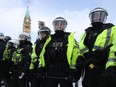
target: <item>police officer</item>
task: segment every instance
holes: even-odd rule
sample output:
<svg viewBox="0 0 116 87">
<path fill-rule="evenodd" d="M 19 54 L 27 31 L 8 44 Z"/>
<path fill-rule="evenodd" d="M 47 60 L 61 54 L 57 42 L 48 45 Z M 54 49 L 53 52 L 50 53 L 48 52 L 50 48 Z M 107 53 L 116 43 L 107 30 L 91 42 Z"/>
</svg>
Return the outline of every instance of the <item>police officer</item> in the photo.
<svg viewBox="0 0 116 87">
<path fill-rule="evenodd" d="M 44 26 L 46 27 L 43 27 L 38 31 L 39 39 L 37 39 L 34 45 L 33 50 L 31 57 L 30 71 L 32 72 L 31 87 L 43 87 L 44 83 L 43 84 L 44 80 L 40 77 L 40 74 L 38 72 L 39 60 L 39 56 L 43 47 L 44 44 L 49 35 L 50 35 L 51 31 L 48 27 Z"/>
<path fill-rule="evenodd" d="M 6 45 L 6 48 L 3 55 L 2 63 L 4 67 L 3 71 L 4 75 L 4 78 L 6 87 L 9 87 L 10 85 L 11 80 L 12 76 L 12 69 L 13 65 L 12 58 L 14 52 L 15 52 L 18 45 L 17 41 L 15 40 L 9 40 Z"/>
<path fill-rule="evenodd" d="M 10 40 L 7 42 L 5 50 L 3 55 L 3 59 L 1 60 L 6 60 L 11 61 L 12 60 L 12 56 L 14 52 L 18 46 L 18 44 L 19 44 L 17 40 L 12 40 L 14 39 Z"/>
<path fill-rule="evenodd" d="M 90 19 L 91 23 L 91 27 L 88 27 L 85 31 L 85 32 L 82 37 L 79 45 L 80 49 L 80 53 L 78 58 L 77 59 L 77 68 L 79 69 L 83 67 L 85 68 L 85 72 L 83 81 L 82 83 L 83 87 L 97 87 L 98 85 L 98 83 L 101 73 L 105 71 L 105 67 L 107 71 L 108 69 L 109 71 L 110 65 L 111 67 L 113 63 L 114 65 L 115 58 L 116 58 L 115 54 L 116 48 L 115 50 L 116 44 L 116 38 L 115 40 L 116 34 L 116 28 L 113 24 L 109 23 L 106 23 L 107 15 L 108 17 L 108 12 L 103 8 L 98 7 L 98 8 L 93 9 L 89 14 Z M 112 59 L 113 57 L 114 59 L 114 60 Z M 113 47 L 112 45 L 113 43 Z M 111 61 L 112 63 L 110 63 Z"/>
<path fill-rule="evenodd" d="M 67 22 L 63 17 L 57 17 L 55 20 L 54 18 L 53 25 L 55 33 L 56 34 L 51 35 L 46 41 L 42 50 L 40 54 L 40 58 L 39 69 L 38 71 L 44 73 L 42 72 L 47 72 L 43 74 L 46 78 L 46 82 L 45 87 L 58 87 L 59 84 L 60 86 L 61 87 L 73 87 L 72 83 L 76 74 L 75 69 L 75 63 L 79 49 L 78 51 L 78 47 L 77 44 L 74 38 L 74 33 L 70 33 L 66 32 L 65 31 L 66 28 L 68 23 Z"/>
<path fill-rule="evenodd" d="M 3 73 L 1 71 L 3 68 L 3 66 L 1 64 L 2 62 L 1 61 L 3 57 L 4 49 L 5 51 L 6 44 L 4 40 L 4 34 L 1 32 L 0 31 L 0 84 L 2 79 Z M 1 87 L 1 83 L 0 86 Z"/>
<path fill-rule="evenodd" d="M 28 87 L 28 81 L 27 76 L 30 63 L 31 59 L 32 46 L 31 39 L 29 34 L 24 32 L 25 33 L 21 33 L 19 36 L 19 45 L 17 49 L 14 53 L 12 59 L 12 60 L 14 63 L 14 70 L 12 79 L 11 83 L 11 87 Z"/>
<path fill-rule="evenodd" d="M 1 31 L 0 34 L 0 61 L 3 57 L 3 53 L 5 49 L 6 45 L 4 39 L 4 35 Z"/>
</svg>

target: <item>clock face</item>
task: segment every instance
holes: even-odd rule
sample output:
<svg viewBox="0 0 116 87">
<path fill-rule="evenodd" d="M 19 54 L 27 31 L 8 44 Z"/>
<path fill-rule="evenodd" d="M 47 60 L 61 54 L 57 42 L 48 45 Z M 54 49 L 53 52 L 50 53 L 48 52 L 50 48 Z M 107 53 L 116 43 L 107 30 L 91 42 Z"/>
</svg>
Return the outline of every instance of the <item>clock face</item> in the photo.
<svg viewBox="0 0 116 87">
<path fill-rule="evenodd" d="M 29 19 L 26 19 L 26 22 L 29 22 Z"/>
</svg>

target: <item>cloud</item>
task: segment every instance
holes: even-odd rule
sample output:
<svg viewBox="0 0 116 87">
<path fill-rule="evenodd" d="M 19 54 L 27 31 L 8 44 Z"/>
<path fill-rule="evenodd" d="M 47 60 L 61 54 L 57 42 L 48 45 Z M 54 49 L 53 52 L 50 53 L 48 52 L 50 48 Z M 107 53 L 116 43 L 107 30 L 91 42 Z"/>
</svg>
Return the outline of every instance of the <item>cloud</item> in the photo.
<svg viewBox="0 0 116 87">
<path fill-rule="evenodd" d="M 7 11 L 9 10 L 6 11 L 5 9 L 1 8 L 0 11 L 1 15 L 0 13 L 0 20 L 1 18 L 0 23 L 0 27 L 1 25 L 0 30 L 2 32 L 6 34 L 4 35 L 9 35 L 14 38 L 18 37 L 19 32 L 21 32 L 23 27 L 22 25 L 23 25 L 24 10 L 24 8 L 18 7 L 20 8 L 15 8 L 11 10 Z"/>
</svg>

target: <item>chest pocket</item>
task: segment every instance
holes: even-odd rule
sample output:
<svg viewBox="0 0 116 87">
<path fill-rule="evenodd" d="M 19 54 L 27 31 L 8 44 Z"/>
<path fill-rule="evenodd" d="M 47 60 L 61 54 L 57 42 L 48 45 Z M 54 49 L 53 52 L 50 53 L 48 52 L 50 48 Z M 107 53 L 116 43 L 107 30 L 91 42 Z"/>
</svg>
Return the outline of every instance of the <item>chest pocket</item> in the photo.
<svg viewBox="0 0 116 87">
<path fill-rule="evenodd" d="M 14 51 L 13 60 L 15 62 L 22 62 L 24 60 L 24 56 L 22 52 L 23 51 L 25 50 L 23 49 L 18 49 L 15 53 Z"/>
</svg>

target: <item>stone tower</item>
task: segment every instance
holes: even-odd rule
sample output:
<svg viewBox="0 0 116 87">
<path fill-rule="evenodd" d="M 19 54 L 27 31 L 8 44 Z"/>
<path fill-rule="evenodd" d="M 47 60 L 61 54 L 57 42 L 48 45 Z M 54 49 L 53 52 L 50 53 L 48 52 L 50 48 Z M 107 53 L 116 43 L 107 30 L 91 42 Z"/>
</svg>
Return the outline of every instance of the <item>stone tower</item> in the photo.
<svg viewBox="0 0 116 87">
<path fill-rule="evenodd" d="M 29 10 L 28 5 L 26 11 L 26 12 L 23 23 L 23 32 L 25 32 L 31 34 L 31 19 L 29 14 Z"/>
</svg>

